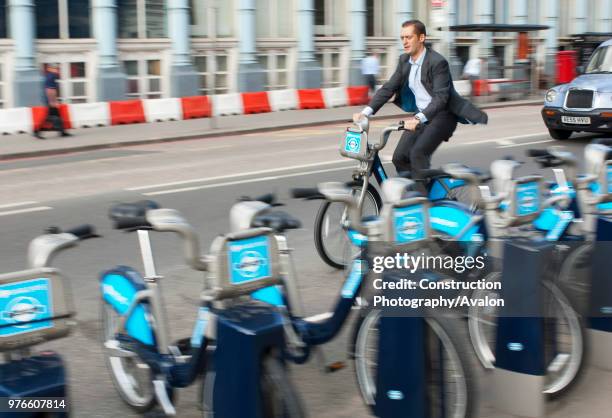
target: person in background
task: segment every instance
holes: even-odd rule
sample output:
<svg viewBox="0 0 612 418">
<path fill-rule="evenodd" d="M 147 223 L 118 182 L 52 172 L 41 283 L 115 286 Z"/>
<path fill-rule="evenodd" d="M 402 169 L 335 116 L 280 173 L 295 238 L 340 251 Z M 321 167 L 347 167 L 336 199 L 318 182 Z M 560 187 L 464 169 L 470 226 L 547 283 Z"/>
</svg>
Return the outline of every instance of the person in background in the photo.
<svg viewBox="0 0 612 418">
<path fill-rule="evenodd" d="M 372 52 L 371 54 L 365 57 L 362 61 L 361 65 L 361 69 L 362 73 L 366 80 L 367 84 L 369 88 L 369 96 L 373 95 L 376 89 L 377 78 L 379 71 L 379 61 L 378 56 L 376 52 Z"/>
<path fill-rule="evenodd" d="M 473 97 L 474 87 L 474 82 L 480 78 L 482 63 L 482 58 L 472 58 L 467 61 L 464 67 L 462 77 L 464 79 L 470 80 L 470 84 L 471 88 L 470 97 Z"/>
<path fill-rule="evenodd" d="M 57 64 L 48 64 L 46 67 L 46 71 L 44 81 L 44 89 L 43 100 L 48 109 L 47 116 L 39 129 L 34 131 L 34 136 L 39 139 L 44 139 L 40 130 L 47 121 L 51 122 L 54 130 L 59 132 L 61 137 L 72 136 L 64 130 L 64 123 L 59 110 L 59 103 L 58 99 L 59 95 L 59 86 L 58 82 L 59 76 L 59 68 Z"/>
</svg>

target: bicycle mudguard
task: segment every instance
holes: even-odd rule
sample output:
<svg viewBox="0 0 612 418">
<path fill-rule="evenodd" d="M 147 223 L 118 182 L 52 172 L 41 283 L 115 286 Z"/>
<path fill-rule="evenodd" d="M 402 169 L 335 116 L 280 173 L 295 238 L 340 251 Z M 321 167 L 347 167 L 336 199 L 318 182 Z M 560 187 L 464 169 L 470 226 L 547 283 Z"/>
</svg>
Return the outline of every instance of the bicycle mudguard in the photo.
<svg viewBox="0 0 612 418">
<path fill-rule="evenodd" d="M 450 201 L 443 201 L 445 202 L 436 203 L 429 209 L 430 221 L 430 226 L 432 231 L 448 235 L 460 241 L 472 241 L 473 235 L 479 233 L 480 227 L 479 223 L 475 223 L 472 227 L 469 226 L 470 222 L 473 222 L 474 213 L 467 208 L 458 203 Z"/>
<path fill-rule="evenodd" d="M 448 198 L 448 194 L 447 190 L 451 190 L 460 187 L 465 186 L 465 180 L 455 179 L 451 177 L 446 178 L 439 178 L 434 180 L 432 185 L 429 191 L 429 196 L 428 196 L 431 201 L 439 200 Z"/>
<path fill-rule="evenodd" d="M 142 277 L 138 272 L 131 268 L 126 266 L 119 266 L 100 275 L 100 283 L 103 300 L 112 306 L 120 315 L 124 315 L 131 305 L 133 300 L 138 292 L 146 289 L 144 281 Z M 149 308 L 147 304 L 142 303 L 134 308 L 126 323 L 126 328 L 128 335 L 144 344 L 150 345 L 154 345 L 155 341 L 152 327 L 147 319 Z"/>
</svg>

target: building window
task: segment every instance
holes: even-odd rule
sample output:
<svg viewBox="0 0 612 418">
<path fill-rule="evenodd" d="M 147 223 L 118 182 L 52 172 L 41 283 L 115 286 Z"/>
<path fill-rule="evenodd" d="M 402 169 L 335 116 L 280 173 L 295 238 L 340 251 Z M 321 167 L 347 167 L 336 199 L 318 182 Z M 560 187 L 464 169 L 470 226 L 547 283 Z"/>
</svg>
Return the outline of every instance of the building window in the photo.
<svg viewBox="0 0 612 418">
<path fill-rule="evenodd" d="M 325 49 L 316 52 L 315 56 L 321 67 L 323 72 L 323 88 L 333 87 L 337 87 L 341 85 L 341 67 L 340 62 L 341 54 L 339 49 Z"/>
<path fill-rule="evenodd" d="M 162 96 L 161 87 L 161 61 L 158 59 L 143 59 L 139 60 L 127 60 L 123 61 L 124 70 L 127 77 L 127 96 L 134 99 L 138 98 L 145 99 L 159 98 Z"/>
<path fill-rule="evenodd" d="M 293 2 L 290 0 L 256 0 L 256 17 L 257 37 L 263 37 L 286 38 L 292 36 Z"/>
<path fill-rule="evenodd" d="M 345 1 L 331 0 L 314 0 L 315 12 L 315 36 L 336 36 L 344 34 L 344 16 L 346 5 Z"/>
<path fill-rule="evenodd" d="M 55 39 L 86 38 L 90 37 L 90 0 L 41 0 L 35 2 L 37 38 L 42 39 Z"/>
<path fill-rule="evenodd" d="M 234 11 L 233 0 L 190 0 L 190 9 L 191 35 L 195 37 L 232 37 L 234 33 L 233 29 Z M 214 14 L 214 19 L 209 22 L 209 15 Z"/>
<path fill-rule="evenodd" d="M 223 94 L 228 93 L 229 89 L 228 84 L 228 56 L 220 54 L 216 51 L 211 51 L 209 55 L 195 55 L 194 60 L 195 66 L 200 76 L 200 92 L 202 95 Z"/>
<path fill-rule="evenodd" d="M 6 11 L 7 7 L 6 2 L 6 0 L 0 0 L 0 39 L 5 38 L 7 38 L 8 34 L 8 17 Z"/>
<path fill-rule="evenodd" d="M 275 90 L 288 88 L 288 54 L 287 50 L 267 50 L 269 51 L 262 52 L 258 54 L 258 58 L 259 62 L 266 71 L 267 75 L 267 81 L 264 90 Z"/>
<path fill-rule="evenodd" d="M 394 0 L 366 0 L 366 36 L 375 37 L 390 36 L 388 37 L 399 36 L 399 30 L 393 19 L 393 8 Z"/>
<path fill-rule="evenodd" d="M 166 37 L 166 14 L 164 0 L 117 0 L 118 26 L 118 34 L 119 38 L 162 38 Z"/>
<path fill-rule="evenodd" d="M 87 66 L 86 62 L 74 61 L 64 62 L 59 63 L 59 77 L 58 81 L 59 85 L 59 89 L 58 96 L 62 103 L 84 103 L 88 101 L 88 81 Z M 46 62 L 43 66 L 43 70 L 46 70 Z"/>
<path fill-rule="evenodd" d="M 493 5 L 493 9 L 494 23 L 499 23 L 504 24 L 508 22 L 509 10 L 509 1 L 505 0 L 494 0 Z"/>
<path fill-rule="evenodd" d="M 473 13 L 473 0 L 457 0 L 456 7 L 456 18 L 458 24 L 470 24 L 475 23 Z"/>
</svg>

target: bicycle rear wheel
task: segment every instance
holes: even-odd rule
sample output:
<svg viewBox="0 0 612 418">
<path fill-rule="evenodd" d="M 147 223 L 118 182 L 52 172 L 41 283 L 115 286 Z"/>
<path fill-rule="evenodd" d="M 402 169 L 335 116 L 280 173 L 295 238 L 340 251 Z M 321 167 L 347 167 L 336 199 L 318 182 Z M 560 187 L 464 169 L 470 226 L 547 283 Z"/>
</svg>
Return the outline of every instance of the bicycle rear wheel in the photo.
<svg viewBox="0 0 612 418">
<path fill-rule="evenodd" d="M 317 214 L 314 227 L 314 238 L 317 251 L 322 260 L 328 265 L 337 269 L 343 269 L 351 258 L 358 253 L 359 249 L 353 245 L 348 238 L 345 226 L 346 216 L 346 208 L 343 203 L 324 201 L 321 205 Z M 362 208 L 362 216 L 377 216 L 382 205 L 382 201 L 378 192 L 373 185 L 368 185 Z M 361 193 L 362 187 L 356 185 L 353 189 L 353 194 L 357 196 Z"/>
<path fill-rule="evenodd" d="M 554 335 L 548 335 L 545 347 L 546 370 L 544 392 L 550 396 L 555 397 L 566 391 L 576 379 L 582 366 L 584 354 L 584 336 L 583 327 L 579 318 L 569 302 L 557 287 L 549 282 L 542 282 L 545 303 L 544 316 L 548 323 L 550 329 L 554 329 Z M 468 323 L 470 338 L 477 356 L 485 368 L 494 369 L 495 359 L 494 349 L 497 332 L 497 316 L 498 312 L 496 308 L 473 306 L 469 308 Z M 487 290 L 477 290 L 473 296 L 474 300 L 499 297 L 495 291 Z M 494 272 L 484 279 L 488 281 L 500 280 L 501 272 Z"/>
<path fill-rule="evenodd" d="M 470 358 L 457 331 L 462 327 L 450 318 L 438 318 L 431 317 L 423 319 L 427 326 L 428 369 L 430 378 L 428 388 L 431 416 L 440 416 L 452 418 L 467 418 L 473 415 L 475 404 L 476 388 L 470 365 Z M 357 330 L 355 334 L 355 371 L 358 384 L 364 402 L 371 408 L 375 407 L 378 345 L 379 337 L 378 326 L 381 315 L 380 310 L 372 309 L 357 324 Z M 444 377 L 445 383 L 437 380 L 440 376 Z M 442 405 L 440 399 L 445 399 Z"/>
</svg>

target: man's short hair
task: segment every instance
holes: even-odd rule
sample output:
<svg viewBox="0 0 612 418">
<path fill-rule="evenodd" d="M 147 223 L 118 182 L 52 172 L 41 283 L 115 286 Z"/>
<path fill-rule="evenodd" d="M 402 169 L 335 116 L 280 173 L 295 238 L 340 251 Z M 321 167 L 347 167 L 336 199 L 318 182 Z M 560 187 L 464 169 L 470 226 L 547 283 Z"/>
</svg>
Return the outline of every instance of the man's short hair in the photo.
<svg viewBox="0 0 612 418">
<path fill-rule="evenodd" d="M 422 35 L 421 34 L 426 36 L 426 27 L 424 23 L 417 19 L 412 19 L 406 21 L 402 23 L 402 28 L 410 26 L 414 26 L 416 35 L 418 36 Z"/>
</svg>

